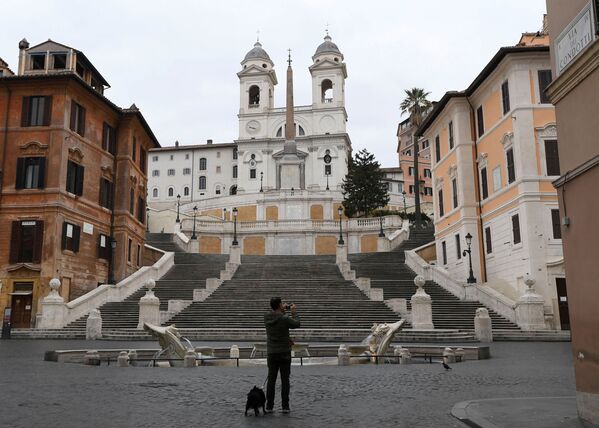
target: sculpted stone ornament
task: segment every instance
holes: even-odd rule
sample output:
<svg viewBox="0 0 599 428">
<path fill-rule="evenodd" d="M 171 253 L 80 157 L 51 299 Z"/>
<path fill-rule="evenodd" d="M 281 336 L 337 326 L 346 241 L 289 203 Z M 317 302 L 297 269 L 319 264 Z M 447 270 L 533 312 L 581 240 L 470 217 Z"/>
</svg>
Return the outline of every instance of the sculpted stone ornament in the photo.
<svg viewBox="0 0 599 428">
<path fill-rule="evenodd" d="M 425 277 L 418 275 L 414 280 L 414 282 L 417 287 L 416 293 L 411 297 L 412 315 L 412 325 L 413 329 L 434 329 L 432 318 L 432 304 L 430 296 L 425 291 L 423 287 L 426 282 Z"/>
<path fill-rule="evenodd" d="M 168 358 L 185 358 L 187 353 L 188 347 L 184 346 L 181 340 L 183 338 L 174 324 L 166 327 L 163 327 L 145 322 L 143 328 L 158 340 L 161 347 L 161 350 L 158 356 L 165 356 Z"/>
<path fill-rule="evenodd" d="M 391 342 L 405 321 L 402 319 L 397 322 L 390 324 L 384 323 L 380 324 L 374 323 L 371 329 L 371 334 L 367 338 L 363 340 L 362 344 L 368 346 L 368 350 L 364 354 L 369 356 L 372 362 L 376 361 L 376 356 L 384 356 Z"/>
<path fill-rule="evenodd" d="M 482 307 L 476 309 L 476 313 L 474 321 L 475 335 L 480 342 L 493 342 L 492 325 L 492 321 L 490 317 L 487 309 Z"/>
</svg>

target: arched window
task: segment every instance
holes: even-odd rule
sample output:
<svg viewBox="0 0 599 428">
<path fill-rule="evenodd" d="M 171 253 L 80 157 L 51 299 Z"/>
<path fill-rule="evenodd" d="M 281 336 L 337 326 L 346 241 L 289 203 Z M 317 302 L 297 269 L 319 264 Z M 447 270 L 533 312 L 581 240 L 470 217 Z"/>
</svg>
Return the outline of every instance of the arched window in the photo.
<svg viewBox="0 0 599 428">
<path fill-rule="evenodd" d="M 232 178 L 238 178 L 238 166 L 236 165 L 234 165 L 232 171 Z"/>
<path fill-rule="evenodd" d="M 282 137 L 282 133 L 283 127 L 281 127 L 283 126 L 279 127 L 276 133 L 276 137 Z"/>
<path fill-rule="evenodd" d="M 236 146 L 233 150 L 233 160 L 237 160 L 238 158 L 238 149 Z"/>
<path fill-rule="evenodd" d="M 152 196 L 155 198 L 158 198 L 159 193 L 158 192 L 158 188 L 154 188 L 152 192 Z"/>
<path fill-rule="evenodd" d="M 207 159 L 205 158 L 200 158 L 199 165 L 199 169 L 202 170 L 206 170 L 207 168 Z"/>
<path fill-rule="evenodd" d="M 169 187 L 168 191 L 168 195 L 169 197 L 173 197 L 174 195 L 174 188 L 170 187 Z"/>
<path fill-rule="evenodd" d="M 300 125 L 296 126 L 298 127 L 298 135 L 300 136 L 304 136 L 305 134 L 305 132 L 302 126 Z"/>
<path fill-rule="evenodd" d="M 250 107 L 253 106 L 258 106 L 260 102 L 260 90 L 258 86 L 254 85 L 249 88 L 249 103 Z"/>
<path fill-rule="evenodd" d="M 215 188 L 215 194 L 220 195 L 221 193 L 221 186 L 219 185 L 218 184 Z"/>
<path fill-rule="evenodd" d="M 189 196 L 189 188 L 190 187 L 186 186 L 184 188 L 184 196 Z"/>
<path fill-rule="evenodd" d="M 296 135 L 301 136 L 305 136 L 305 132 L 304 128 L 296 123 L 295 125 L 296 129 Z M 282 137 L 283 135 L 283 128 L 285 127 L 286 130 L 286 125 L 282 125 L 284 126 L 279 127 L 276 133 L 276 137 Z"/>
<path fill-rule="evenodd" d="M 229 193 L 231 195 L 236 195 L 237 193 L 237 185 L 236 187 L 235 185 L 231 187 Z"/>
<path fill-rule="evenodd" d="M 206 177 L 204 176 L 200 176 L 199 179 L 199 189 L 201 190 L 205 190 L 206 188 Z"/>
<path fill-rule="evenodd" d="M 333 99 L 333 86 L 332 81 L 328 79 L 324 79 L 321 84 L 321 88 L 322 102 L 325 103 L 332 103 Z"/>
</svg>

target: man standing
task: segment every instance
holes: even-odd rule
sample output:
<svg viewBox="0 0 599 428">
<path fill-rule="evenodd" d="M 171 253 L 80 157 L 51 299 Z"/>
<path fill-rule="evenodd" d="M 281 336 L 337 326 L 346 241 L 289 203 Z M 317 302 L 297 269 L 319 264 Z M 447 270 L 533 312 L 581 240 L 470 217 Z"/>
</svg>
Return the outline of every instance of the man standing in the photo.
<svg viewBox="0 0 599 428">
<path fill-rule="evenodd" d="M 272 297 L 270 303 L 272 311 L 266 314 L 264 319 L 266 328 L 267 338 L 267 355 L 268 373 L 267 392 L 266 413 L 272 413 L 274 405 L 275 385 L 279 370 L 281 374 L 281 389 L 282 413 L 289 413 L 289 398 L 290 382 L 289 382 L 291 363 L 291 352 L 292 342 L 289 335 L 289 329 L 300 328 L 300 321 L 295 304 L 283 304 L 280 297 Z M 291 310 L 291 315 L 285 314 L 286 310 Z"/>
</svg>

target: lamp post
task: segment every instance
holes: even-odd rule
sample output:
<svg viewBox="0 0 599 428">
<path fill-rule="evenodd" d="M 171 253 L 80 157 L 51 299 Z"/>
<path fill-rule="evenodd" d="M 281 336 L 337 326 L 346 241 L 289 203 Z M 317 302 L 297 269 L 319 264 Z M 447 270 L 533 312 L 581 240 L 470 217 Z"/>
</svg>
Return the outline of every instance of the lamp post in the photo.
<svg viewBox="0 0 599 428">
<path fill-rule="evenodd" d="M 261 179 L 260 183 L 261 183 L 260 187 L 260 191 L 262 194 L 263 190 L 263 173 L 261 170 L 260 174 L 260 178 L 261 176 L 260 181 Z"/>
<path fill-rule="evenodd" d="M 232 243 L 232 245 L 236 246 L 238 245 L 237 236 L 237 217 L 238 211 L 236 207 L 234 207 L 232 211 L 234 219 L 234 235 Z"/>
<path fill-rule="evenodd" d="M 337 212 L 338 210 L 340 228 L 338 244 L 340 245 L 344 245 L 344 242 L 342 232 L 342 220 L 343 208 L 339 206 Z"/>
<path fill-rule="evenodd" d="M 382 212 L 379 212 L 379 218 L 380 228 L 379 237 L 385 237 L 385 234 L 383 230 L 383 221 Z"/>
<path fill-rule="evenodd" d="M 223 221 L 227 220 L 226 219 L 227 208 L 223 208 Z"/>
<path fill-rule="evenodd" d="M 472 236 L 469 232 L 465 237 L 468 248 L 468 249 L 463 251 L 463 256 L 467 256 L 465 255 L 468 254 L 469 260 L 469 276 L 467 279 L 467 283 L 472 284 L 472 283 L 476 283 L 476 279 L 473 274 L 472 266 L 471 253 L 471 248 Z"/>
<path fill-rule="evenodd" d="M 330 190 L 329 185 L 329 175 L 327 172 L 326 177 L 326 190 L 328 191 Z"/>
<path fill-rule="evenodd" d="M 146 207 L 146 232 L 150 233 L 149 224 L 149 216 L 150 208 L 148 207 Z"/>
<path fill-rule="evenodd" d="M 194 240 L 197 239 L 196 232 L 196 219 L 197 209 L 198 211 L 197 205 L 193 207 L 194 214 L 193 212 L 193 232 L 191 238 L 192 239 Z"/>
<path fill-rule="evenodd" d="M 404 191 L 402 191 L 403 203 L 404 209 L 403 208 L 404 215 L 404 219 L 407 215 L 406 204 L 406 194 L 405 189 Z"/>
<path fill-rule="evenodd" d="M 180 194 L 178 194 L 177 197 L 177 212 L 176 223 L 180 223 L 180 218 L 179 214 L 180 210 Z"/>
</svg>

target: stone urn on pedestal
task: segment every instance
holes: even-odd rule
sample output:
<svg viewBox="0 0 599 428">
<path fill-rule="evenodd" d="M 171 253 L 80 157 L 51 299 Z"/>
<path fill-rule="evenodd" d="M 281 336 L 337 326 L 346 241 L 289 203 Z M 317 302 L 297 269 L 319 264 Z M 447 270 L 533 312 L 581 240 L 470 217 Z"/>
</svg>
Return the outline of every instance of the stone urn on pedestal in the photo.
<svg viewBox="0 0 599 428">
<path fill-rule="evenodd" d="M 544 299 L 541 295 L 537 294 L 534 288 L 535 280 L 528 274 L 527 274 L 524 281 L 527 287 L 523 294 L 518 300 L 516 307 L 516 318 L 518 326 L 525 331 L 542 330 L 546 330 L 544 311 Z"/>
<path fill-rule="evenodd" d="M 426 281 L 422 276 L 418 275 L 414 280 L 414 282 L 417 287 L 417 292 L 411 297 L 412 325 L 413 329 L 434 329 L 432 318 L 432 303 L 431 298 L 425 291 L 423 287 Z"/>
<path fill-rule="evenodd" d="M 153 290 L 155 287 L 155 282 L 153 279 L 149 279 L 145 285 L 147 289 L 146 295 L 141 298 L 139 302 L 139 320 L 137 328 L 139 329 L 143 329 L 145 323 L 149 323 L 155 325 L 160 325 L 160 301 L 154 294 Z"/>
<path fill-rule="evenodd" d="M 67 310 L 63 298 L 59 295 L 59 290 L 61 283 L 59 279 L 54 278 L 50 280 L 49 284 L 51 291 L 41 302 L 42 314 L 41 320 L 37 327 L 41 329 L 48 329 L 61 328 L 65 325 Z"/>
</svg>

